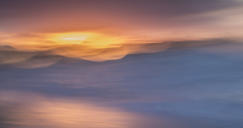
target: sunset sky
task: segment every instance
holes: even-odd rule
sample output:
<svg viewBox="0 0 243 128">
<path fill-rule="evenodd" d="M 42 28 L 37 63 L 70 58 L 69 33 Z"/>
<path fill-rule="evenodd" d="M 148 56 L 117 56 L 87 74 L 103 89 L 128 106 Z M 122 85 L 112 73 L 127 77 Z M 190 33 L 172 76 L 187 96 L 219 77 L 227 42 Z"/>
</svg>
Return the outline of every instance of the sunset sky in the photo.
<svg viewBox="0 0 243 128">
<path fill-rule="evenodd" d="M 0 128 L 243 128 L 243 58 L 243 0 L 0 0 Z"/>
<path fill-rule="evenodd" d="M 169 41 L 200 40 L 214 38 L 242 38 L 243 20 L 242 8 L 243 4 L 242 0 L 151 0 L 50 0 L 40 0 L 36 1 L 30 0 L 4 0 L 0 2 L 0 27 L 0 44 L 5 45 L 9 45 L 20 50 L 37 51 L 53 50 L 53 54 L 61 55 L 95 61 L 99 61 L 119 59 L 128 54 L 140 52 L 144 52 L 138 44 L 136 48 L 123 47 L 124 45 L 131 44 L 158 43 Z M 105 51 L 111 48 L 120 49 L 120 52 L 109 51 L 109 55 L 102 55 L 99 51 Z M 65 54 L 61 51 L 65 49 Z M 149 48 L 146 52 L 150 52 Z"/>
</svg>

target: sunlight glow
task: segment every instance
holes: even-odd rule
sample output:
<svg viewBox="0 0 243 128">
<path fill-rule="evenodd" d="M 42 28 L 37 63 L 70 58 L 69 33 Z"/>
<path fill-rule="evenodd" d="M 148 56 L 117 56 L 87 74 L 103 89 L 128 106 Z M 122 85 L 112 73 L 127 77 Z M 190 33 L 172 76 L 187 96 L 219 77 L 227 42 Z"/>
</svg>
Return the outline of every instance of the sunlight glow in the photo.
<svg viewBox="0 0 243 128">
<path fill-rule="evenodd" d="M 53 42 L 57 44 L 79 44 L 96 48 L 103 48 L 111 46 L 109 45 L 119 44 L 124 42 L 126 41 L 120 38 L 107 35 L 101 34 L 102 33 L 86 32 L 73 32 L 71 33 L 55 33 L 47 34 L 47 37 L 46 35 L 45 40 L 48 40 Z"/>
</svg>

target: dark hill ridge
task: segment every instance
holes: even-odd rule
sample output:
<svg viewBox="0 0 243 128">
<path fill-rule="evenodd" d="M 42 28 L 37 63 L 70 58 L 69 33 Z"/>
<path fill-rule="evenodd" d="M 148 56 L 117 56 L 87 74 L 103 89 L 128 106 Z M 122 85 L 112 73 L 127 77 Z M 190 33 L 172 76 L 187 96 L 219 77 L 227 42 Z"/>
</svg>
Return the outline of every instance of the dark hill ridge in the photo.
<svg viewBox="0 0 243 128">
<path fill-rule="evenodd" d="M 187 41 L 183 41 L 169 42 L 165 42 L 170 44 L 168 48 L 161 51 L 150 53 L 141 53 L 129 54 L 127 55 L 123 58 L 120 60 L 126 60 L 138 58 L 150 57 L 163 54 L 168 55 L 172 55 L 176 53 L 173 51 L 183 51 L 185 52 L 191 50 L 205 49 L 211 47 L 220 47 L 226 45 L 235 45 L 236 48 L 238 44 L 240 46 L 238 47 L 243 47 L 243 46 L 240 42 L 224 39 L 212 39 L 210 40 L 203 40 Z M 150 44 L 147 45 L 149 45 L 160 46 L 164 44 L 162 43 L 154 43 Z M 119 60 L 114 60 L 117 61 L 121 61 Z"/>
<path fill-rule="evenodd" d="M 174 54 L 181 54 L 178 52 L 173 52 L 176 51 L 181 51 L 186 52 L 191 50 L 204 49 L 210 47 L 220 47 L 225 45 L 234 44 L 241 45 L 239 42 L 230 40 L 222 39 L 212 39 L 210 40 L 206 40 L 184 41 L 169 42 L 161 43 L 157 43 L 143 44 L 140 46 L 144 49 L 149 49 L 154 50 L 153 52 L 129 54 L 122 58 L 123 59 L 115 60 L 111 60 L 100 62 L 85 60 L 77 58 L 71 58 L 58 55 L 55 55 L 51 54 L 51 50 L 47 51 L 37 52 L 31 52 L 19 51 L 14 48 L 10 46 L 0 46 L 0 64 L 8 64 L 16 66 L 17 65 L 22 65 L 21 68 L 24 65 L 28 67 L 33 67 L 31 66 L 34 65 L 40 65 L 38 66 L 33 66 L 35 68 L 37 68 L 44 65 L 44 67 L 49 66 L 56 64 L 60 65 L 64 64 L 73 63 L 85 65 L 97 64 L 114 63 L 126 61 L 131 60 L 136 60 L 153 57 L 164 56 L 170 56 Z"/>
<path fill-rule="evenodd" d="M 0 45 L 0 51 L 10 51 L 17 50 L 13 47 L 8 45 Z"/>
</svg>

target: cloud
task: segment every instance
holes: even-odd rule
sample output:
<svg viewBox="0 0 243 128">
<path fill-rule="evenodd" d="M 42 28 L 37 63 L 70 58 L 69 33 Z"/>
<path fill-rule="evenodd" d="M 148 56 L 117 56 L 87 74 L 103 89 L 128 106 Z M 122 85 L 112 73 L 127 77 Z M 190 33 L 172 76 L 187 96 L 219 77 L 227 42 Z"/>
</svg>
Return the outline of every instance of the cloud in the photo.
<svg viewBox="0 0 243 128">
<path fill-rule="evenodd" d="M 57 0 L 49 1 L 45 0 L 41 1 L 21 0 L 12 0 L 10 1 L 1 1 L 0 6 L 1 11 L 0 18 L 1 18 L 0 25 L 3 26 L 1 30 L 3 32 L 17 33 L 26 32 L 34 33 L 43 32 L 54 32 L 95 31 L 107 33 L 116 35 L 120 35 L 137 40 L 145 38 L 156 40 L 191 39 L 207 37 L 218 37 L 229 36 L 228 33 L 232 36 L 242 31 L 238 28 L 242 26 L 241 20 L 242 15 L 237 15 L 233 18 L 229 18 L 226 22 L 224 18 L 229 17 L 237 13 L 241 14 L 242 2 L 235 0 L 185 0 L 135 0 L 131 1 L 125 0 L 115 0 L 117 1 L 109 0 L 91 0 L 93 1 L 83 0 L 80 1 L 74 0 L 69 1 L 65 0 Z M 225 25 L 225 23 L 232 23 L 233 25 Z M 231 29 L 224 29 L 226 26 Z M 222 31 L 215 31 L 220 29 Z"/>
<path fill-rule="evenodd" d="M 129 54 L 142 53 L 152 53 L 161 51 L 166 49 L 170 46 L 169 45 L 168 43 L 153 43 L 149 44 L 127 44 L 119 46 L 117 46 L 109 48 L 93 48 L 88 46 L 82 45 L 68 45 L 70 44 L 62 45 L 58 45 L 54 47 L 53 46 L 44 48 L 44 50 L 38 46 L 34 46 L 35 51 L 32 51 L 33 48 L 27 49 L 29 48 L 24 48 L 28 50 L 20 50 L 13 48 L 9 46 L 1 46 L 0 49 L 1 54 L 0 57 L 0 64 L 11 65 L 16 67 L 29 68 L 47 67 L 56 63 L 61 60 L 65 58 L 73 58 L 86 60 L 91 61 L 100 61 L 115 60 L 120 59 L 124 57 Z"/>
<path fill-rule="evenodd" d="M 0 65 L 4 65 L 16 67 L 23 68 L 27 68 L 31 69 L 32 68 L 36 68 L 47 67 L 52 65 L 56 63 L 63 58 L 60 56 L 48 55 L 44 52 L 36 52 L 20 51 L 12 47 L 8 46 L 0 46 Z"/>
<path fill-rule="evenodd" d="M 17 16 L 17 14 L 30 15 L 34 13 L 41 13 L 52 12 L 56 9 L 60 11 L 60 9 L 65 9 L 65 10 L 74 8 L 76 9 L 81 7 L 85 10 L 86 9 L 90 9 L 88 10 L 94 9 L 93 4 L 100 8 L 96 10 L 117 10 L 121 11 L 126 12 L 126 10 L 132 12 L 143 12 L 143 14 L 149 14 L 164 15 L 162 14 L 171 15 L 180 15 L 197 13 L 201 13 L 223 9 L 230 7 L 238 6 L 239 1 L 235 0 L 227 1 L 229 0 L 203 0 L 205 1 L 197 0 L 135 0 L 131 1 L 125 0 L 117 0 L 119 1 L 107 0 L 103 1 L 97 0 L 87 1 L 89 0 L 83 0 L 79 1 L 73 0 L 56 0 L 50 1 L 46 0 L 38 1 L 34 2 L 30 0 L 13 0 L 9 1 L 1 1 L 0 6 L 1 4 L 2 15 L 6 16 L 9 15 Z M 34 10 L 37 11 L 27 14 L 26 12 L 30 10 Z M 41 11 L 43 8 L 47 9 Z"/>
<path fill-rule="evenodd" d="M 80 44 L 64 44 L 53 46 L 36 46 L 34 45 L 29 48 L 25 47 L 21 51 L 21 47 L 17 49 L 9 46 L 0 46 L 0 53 L 1 51 L 0 60 L 0 65 L 8 65 L 20 68 L 36 68 L 47 67 L 55 64 L 65 59 L 70 61 L 73 60 L 83 60 L 93 62 L 100 62 L 116 60 L 122 59 L 129 55 L 136 54 L 149 54 L 161 52 L 170 49 L 192 48 L 203 47 L 212 47 L 216 50 L 220 48 L 214 48 L 214 46 L 220 45 L 226 43 L 234 49 L 236 47 L 232 44 L 241 44 L 235 41 L 220 39 L 211 39 L 207 40 L 202 40 L 180 41 L 171 42 L 153 43 L 149 43 L 127 44 L 122 44 L 105 48 L 94 48 L 86 45 Z M 221 47 L 223 51 L 225 51 L 225 48 Z M 241 47 L 237 48 L 237 49 L 241 50 Z"/>
<path fill-rule="evenodd" d="M 35 54 L 26 52 L 21 52 L 15 51 L 17 50 L 12 47 L 8 46 L 1 46 L 0 49 L 1 54 L 0 55 L 0 64 L 12 64 L 27 60 L 28 59 L 30 58 Z"/>
</svg>

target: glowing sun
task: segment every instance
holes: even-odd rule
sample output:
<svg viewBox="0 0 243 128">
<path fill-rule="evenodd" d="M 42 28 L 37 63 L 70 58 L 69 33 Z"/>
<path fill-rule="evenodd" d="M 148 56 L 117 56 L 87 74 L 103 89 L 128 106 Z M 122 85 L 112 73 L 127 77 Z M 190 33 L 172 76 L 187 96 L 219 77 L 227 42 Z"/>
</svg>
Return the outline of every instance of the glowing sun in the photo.
<svg viewBox="0 0 243 128">
<path fill-rule="evenodd" d="M 47 39 L 50 41 L 54 42 L 58 44 L 76 44 L 85 45 L 93 47 L 100 48 L 108 47 L 111 45 L 124 43 L 125 41 L 124 39 L 117 37 L 106 35 L 98 33 L 88 32 L 76 32 L 72 33 L 56 33 L 48 35 Z"/>
</svg>

